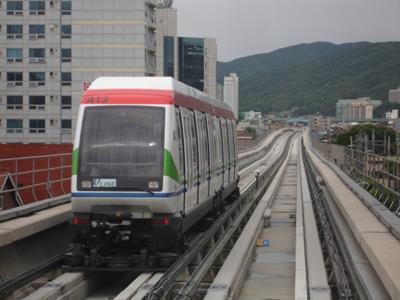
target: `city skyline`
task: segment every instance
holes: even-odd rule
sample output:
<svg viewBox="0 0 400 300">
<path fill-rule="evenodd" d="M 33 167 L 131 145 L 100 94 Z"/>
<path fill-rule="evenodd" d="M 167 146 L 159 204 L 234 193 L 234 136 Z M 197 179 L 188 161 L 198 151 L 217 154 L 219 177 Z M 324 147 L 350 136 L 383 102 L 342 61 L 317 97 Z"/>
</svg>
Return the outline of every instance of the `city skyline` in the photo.
<svg viewBox="0 0 400 300">
<path fill-rule="evenodd" d="M 400 19 L 398 15 L 400 8 L 400 1 L 394 0 L 388 0 L 384 2 L 376 0 L 354 0 L 350 2 L 345 0 L 321 3 L 317 0 L 304 0 L 295 2 L 288 0 L 272 1 L 252 0 L 246 1 L 246 5 L 236 5 L 235 1 L 224 0 L 214 1 L 174 0 L 174 7 L 178 9 L 178 34 L 182 36 L 208 36 L 216 38 L 219 46 L 218 57 L 220 61 L 229 61 L 241 57 L 261 53 L 269 52 L 292 45 L 321 41 L 325 41 L 339 44 L 349 42 L 368 41 L 372 42 L 395 41 L 400 40 Z"/>
</svg>

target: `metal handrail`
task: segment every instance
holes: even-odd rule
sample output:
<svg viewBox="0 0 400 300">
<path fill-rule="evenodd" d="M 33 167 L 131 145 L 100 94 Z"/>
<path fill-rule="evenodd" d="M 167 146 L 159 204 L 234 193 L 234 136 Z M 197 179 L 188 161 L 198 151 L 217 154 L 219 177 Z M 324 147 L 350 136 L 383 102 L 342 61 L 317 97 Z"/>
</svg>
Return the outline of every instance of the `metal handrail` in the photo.
<svg viewBox="0 0 400 300">
<path fill-rule="evenodd" d="M 15 199 L 19 206 L 25 205 L 20 193 L 31 190 L 32 197 L 35 202 L 41 197 L 37 195 L 39 187 L 45 186 L 48 197 L 52 198 L 54 190 L 52 189 L 53 185 L 59 183 L 61 193 L 66 194 L 64 187 L 64 182 L 70 181 L 70 176 L 64 176 L 64 171 L 71 171 L 71 163 L 65 163 L 66 160 L 71 160 L 72 158 L 71 153 L 59 153 L 61 154 L 56 154 L 32 156 L 28 156 L 13 158 L 0 159 L 0 166 L 3 165 L 4 172 L 3 176 L 13 179 L 14 188 L 10 188 L 0 191 L 0 196 L 9 193 L 15 193 Z M 45 167 L 36 167 L 44 163 Z M 20 182 L 24 182 L 24 186 L 20 186 Z M 40 179 L 39 175 L 44 177 L 44 179 Z"/>
</svg>

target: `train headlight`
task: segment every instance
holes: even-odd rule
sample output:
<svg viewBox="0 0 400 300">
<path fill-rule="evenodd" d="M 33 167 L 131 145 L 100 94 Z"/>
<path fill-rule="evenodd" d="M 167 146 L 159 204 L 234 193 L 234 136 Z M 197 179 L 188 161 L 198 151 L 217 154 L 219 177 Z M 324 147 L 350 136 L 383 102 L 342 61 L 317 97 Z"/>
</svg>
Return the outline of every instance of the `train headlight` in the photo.
<svg viewBox="0 0 400 300">
<path fill-rule="evenodd" d="M 152 181 L 148 182 L 148 188 L 151 189 L 158 189 L 159 187 L 159 182 L 157 181 Z"/>
<path fill-rule="evenodd" d="M 91 181 L 82 181 L 81 184 L 82 188 L 91 188 L 92 186 L 92 185 Z"/>
</svg>

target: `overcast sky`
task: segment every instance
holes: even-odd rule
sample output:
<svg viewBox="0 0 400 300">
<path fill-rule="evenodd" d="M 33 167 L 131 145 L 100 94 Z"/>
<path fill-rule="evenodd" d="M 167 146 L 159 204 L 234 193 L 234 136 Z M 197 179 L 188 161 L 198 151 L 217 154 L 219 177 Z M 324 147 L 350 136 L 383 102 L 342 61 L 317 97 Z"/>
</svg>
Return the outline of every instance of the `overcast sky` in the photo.
<svg viewBox="0 0 400 300">
<path fill-rule="evenodd" d="M 268 52 L 286 46 L 317 41 L 327 41 L 338 43 L 360 41 L 400 41 L 400 0 L 174 0 L 174 7 L 178 9 L 178 35 L 184 36 L 213 37 L 217 38 L 219 60 L 226 61 L 252 54 Z"/>
</svg>

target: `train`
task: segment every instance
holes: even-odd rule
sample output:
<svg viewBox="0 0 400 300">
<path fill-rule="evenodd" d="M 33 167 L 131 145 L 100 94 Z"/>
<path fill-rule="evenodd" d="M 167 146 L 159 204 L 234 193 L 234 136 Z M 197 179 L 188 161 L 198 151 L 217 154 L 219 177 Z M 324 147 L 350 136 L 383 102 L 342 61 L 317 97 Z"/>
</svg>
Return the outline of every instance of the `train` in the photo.
<svg viewBox="0 0 400 300">
<path fill-rule="evenodd" d="M 223 208 L 224 202 L 238 194 L 238 157 L 234 114 L 229 106 L 181 82 L 169 77 L 100 77 L 94 81 L 82 96 L 77 122 L 72 158 L 71 198 L 72 208 L 71 224 L 74 234 L 73 249 L 66 257 L 67 264 L 75 267 L 100 268 L 131 268 L 147 266 L 152 267 L 170 265 L 185 248 L 185 234 L 204 217 L 217 214 Z"/>
</svg>

